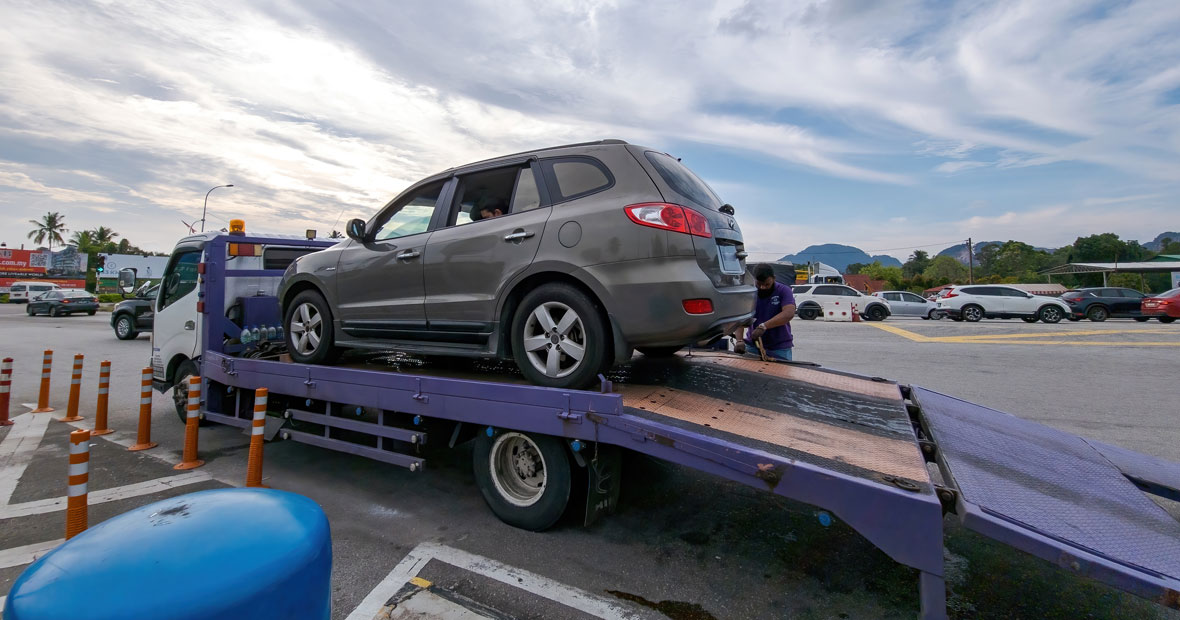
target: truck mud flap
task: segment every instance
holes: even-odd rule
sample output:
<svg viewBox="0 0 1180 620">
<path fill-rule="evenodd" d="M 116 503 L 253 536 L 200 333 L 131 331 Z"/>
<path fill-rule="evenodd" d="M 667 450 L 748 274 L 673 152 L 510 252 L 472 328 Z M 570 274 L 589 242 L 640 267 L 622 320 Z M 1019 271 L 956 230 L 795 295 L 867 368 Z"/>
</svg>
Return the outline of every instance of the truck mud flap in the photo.
<svg viewBox="0 0 1180 620">
<path fill-rule="evenodd" d="M 935 459 L 943 476 L 946 489 L 954 493 L 953 510 L 966 528 L 1054 563 L 1068 571 L 1098 580 L 1171 608 L 1180 608 L 1180 524 L 1144 492 L 1144 488 L 1164 497 L 1175 495 L 1178 466 L 1063 432 L 1027 420 L 915 386 L 908 392 Z"/>
</svg>

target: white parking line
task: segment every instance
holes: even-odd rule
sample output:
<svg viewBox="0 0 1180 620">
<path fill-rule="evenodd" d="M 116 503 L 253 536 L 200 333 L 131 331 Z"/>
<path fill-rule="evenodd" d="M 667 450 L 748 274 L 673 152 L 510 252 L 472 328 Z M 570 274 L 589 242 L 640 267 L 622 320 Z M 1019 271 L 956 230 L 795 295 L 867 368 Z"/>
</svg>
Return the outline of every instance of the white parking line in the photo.
<svg viewBox="0 0 1180 620">
<path fill-rule="evenodd" d="M 59 539 L 51 541 L 42 542 L 4 550 L 0 550 L 0 569 L 7 568 L 29 564 L 58 546 L 63 543 L 66 539 Z M 2 604 L 0 604 L 0 609 L 2 609 Z"/>
<path fill-rule="evenodd" d="M 500 563 L 494 560 L 436 543 L 421 543 L 408 553 L 405 557 L 347 618 L 347 620 L 372 620 L 382 609 L 384 605 L 404 584 L 417 575 L 430 560 L 434 559 L 526 591 L 566 606 L 600 618 L 615 619 L 631 619 L 640 617 L 636 612 L 611 601 L 527 571 Z"/>
<path fill-rule="evenodd" d="M 25 413 L 12 418 L 14 424 L 0 444 L 0 505 L 8 504 L 25 469 L 31 460 L 43 437 L 52 416 L 45 414 L 35 414 Z"/>
<path fill-rule="evenodd" d="M 183 474 L 117 487 L 89 492 L 87 504 L 91 505 L 156 493 L 191 484 L 211 480 L 212 476 L 205 472 L 189 472 Z M 0 519 L 20 517 L 63 510 L 66 505 L 66 497 L 58 497 L 4 506 L 0 506 Z"/>
</svg>

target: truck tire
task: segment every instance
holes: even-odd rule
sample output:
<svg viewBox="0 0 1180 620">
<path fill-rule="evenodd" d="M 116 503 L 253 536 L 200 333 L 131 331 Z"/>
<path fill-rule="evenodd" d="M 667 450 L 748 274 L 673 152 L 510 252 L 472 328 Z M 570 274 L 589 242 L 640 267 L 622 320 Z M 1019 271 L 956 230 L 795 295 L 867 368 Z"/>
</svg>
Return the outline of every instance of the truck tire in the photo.
<svg viewBox="0 0 1180 620">
<path fill-rule="evenodd" d="M 669 346 L 665 347 L 637 347 L 637 350 L 645 356 L 658 358 L 665 357 L 670 357 L 674 355 L 684 347 L 681 346 Z"/>
<path fill-rule="evenodd" d="M 567 507 L 571 493 L 572 479 L 570 460 L 563 441 L 553 436 L 515 431 L 502 431 L 491 435 L 481 432 L 476 439 L 473 452 L 473 467 L 476 481 L 486 502 L 496 516 L 509 525 L 531 531 L 542 531 L 556 523 Z"/>
<path fill-rule="evenodd" d="M 313 364 L 320 364 L 334 358 L 334 334 L 331 310 L 327 302 L 319 292 L 314 290 L 306 290 L 297 294 L 286 309 L 284 320 L 286 345 L 292 360 L 298 363 Z"/>
<path fill-rule="evenodd" d="M 172 398 L 175 410 L 182 424 L 187 423 L 187 417 L 188 381 L 189 377 L 199 375 L 200 371 L 198 365 L 193 360 L 185 360 L 177 366 L 174 376 L 174 382 L 172 392 Z"/>
<path fill-rule="evenodd" d="M 514 317 L 511 328 L 512 348 L 515 361 L 527 380 L 536 385 L 561 388 L 582 388 L 591 384 L 607 364 L 608 332 L 595 305 L 587 295 L 578 289 L 564 283 L 549 283 L 540 286 L 525 295 Z"/>
<path fill-rule="evenodd" d="M 961 311 L 961 315 L 964 320 L 968 322 L 977 322 L 984 318 L 984 311 L 982 307 L 974 304 L 970 304 L 963 307 Z"/>
<path fill-rule="evenodd" d="M 1060 322 L 1065 317 L 1065 312 L 1060 308 L 1054 305 L 1044 305 L 1038 312 L 1039 319 L 1045 323 L 1052 324 Z"/>
<path fill-rule="evenodd" d="M 132 340 L 138 337 L 138 333 L 135 329 L 134 321 L 131 315 L 123 314 L 116 319 L 114 330 L 118 339 L 123 340 Z"/>
</svg>

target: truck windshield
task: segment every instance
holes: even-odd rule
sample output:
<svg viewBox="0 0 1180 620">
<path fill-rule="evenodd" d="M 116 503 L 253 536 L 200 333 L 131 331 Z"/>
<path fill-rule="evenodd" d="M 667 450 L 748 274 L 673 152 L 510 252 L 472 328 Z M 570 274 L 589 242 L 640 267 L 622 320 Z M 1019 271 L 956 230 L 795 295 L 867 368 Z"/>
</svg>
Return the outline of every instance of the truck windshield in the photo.
<svg viewBox="0 0 1180 620">
<path fill-rule="evenodd" d="M 159 299 L 159 309 L 165 308 L 194 290 L 197 283 L 197 268 L 201 254 L 201 250 L 191 250 L 176 254 L 171 258 L 162 281 L 162 292 Z"/>
</svg>

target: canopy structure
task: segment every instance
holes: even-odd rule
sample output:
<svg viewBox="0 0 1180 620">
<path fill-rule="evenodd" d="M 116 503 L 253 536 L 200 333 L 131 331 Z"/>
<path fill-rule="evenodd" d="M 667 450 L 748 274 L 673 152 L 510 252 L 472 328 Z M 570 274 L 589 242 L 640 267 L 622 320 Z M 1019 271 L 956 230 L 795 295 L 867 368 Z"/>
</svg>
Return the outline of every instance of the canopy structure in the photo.
<svg viewBox="0 0 1180 620">
<path fill-rule="evenodd" d="M 1059 275 L 1089 273 L 1102 273 L 1105 286 L 1107 274 L 1120 272 L 1145 274 L 1150 273 L 1159 273 L 1180 272 L 1180 261 L 1157 260 L 1145 262 L 1104 263 L 1070 263 L 1051 268 L 1040 272 L 1051 279 L 1051 275 Z"/>
</svg>

